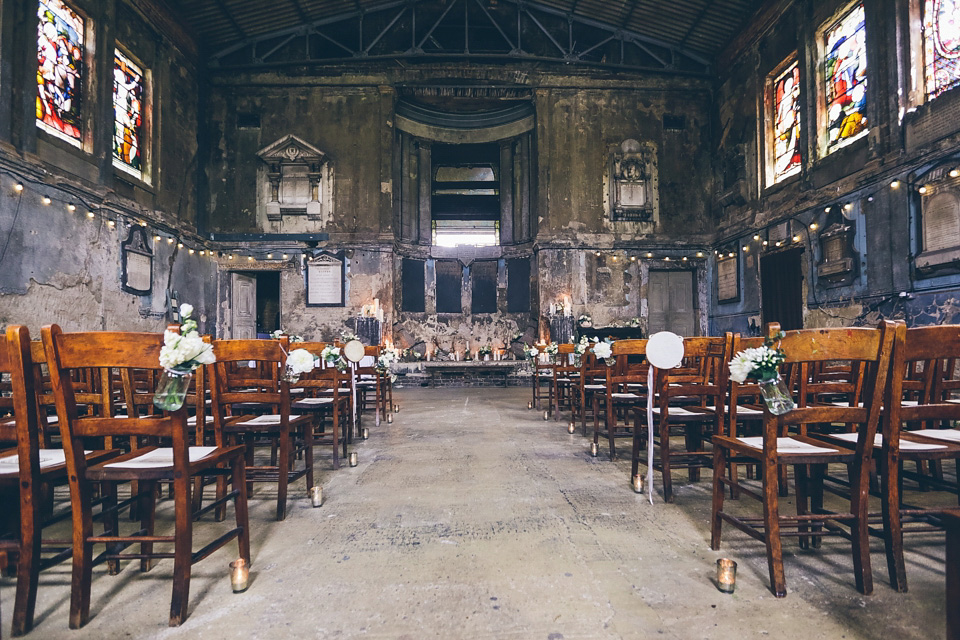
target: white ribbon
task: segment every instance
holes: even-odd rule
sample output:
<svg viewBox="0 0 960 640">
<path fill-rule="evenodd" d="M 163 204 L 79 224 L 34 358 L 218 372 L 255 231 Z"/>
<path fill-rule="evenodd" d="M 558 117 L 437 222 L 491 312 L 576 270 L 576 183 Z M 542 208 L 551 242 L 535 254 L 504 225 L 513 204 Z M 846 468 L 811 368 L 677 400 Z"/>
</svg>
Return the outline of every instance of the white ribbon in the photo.
<svg viewBox="0 0 960 640">
<path fill-rule="evenodd" d="M 648 436 L 647 452 L 648 456 L 647 461 L 648 470 L 647 468 L 646 490 L 650 504 L 653 505 L 653 486 L 654 470 L 653 459 L 654 451 L 653 434 L 654 430 L 653 417 L 654 385 L 654 373 L 655 367 L 651 364 L 648 369 L 647 390 L 647 414 Z"/>
</svg>

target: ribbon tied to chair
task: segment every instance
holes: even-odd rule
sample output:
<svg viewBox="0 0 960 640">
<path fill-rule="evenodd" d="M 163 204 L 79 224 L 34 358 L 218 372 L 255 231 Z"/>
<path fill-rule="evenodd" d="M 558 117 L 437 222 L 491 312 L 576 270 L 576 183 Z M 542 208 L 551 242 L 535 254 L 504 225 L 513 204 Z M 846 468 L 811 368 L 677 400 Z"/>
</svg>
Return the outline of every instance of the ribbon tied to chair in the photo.
<svg viewBox="0 0 960 640">
<path fill-rule="evenodd" d="M 649 364 L 647 386 L 647 425 L 648 429 L 647 446 L 647 469 L 646 490 L 650 504 L 653 504 L 653 487 L 654 467 L 653 462 L 654 450 L 653 437 L 654 423 L 653 418 L 655 369 L 671 369 L 680 365 L 684 355 L 683 338 L 669 331 L 661 331 L 649 337 L 646 347 L 646 357 Z"/>
</svg>

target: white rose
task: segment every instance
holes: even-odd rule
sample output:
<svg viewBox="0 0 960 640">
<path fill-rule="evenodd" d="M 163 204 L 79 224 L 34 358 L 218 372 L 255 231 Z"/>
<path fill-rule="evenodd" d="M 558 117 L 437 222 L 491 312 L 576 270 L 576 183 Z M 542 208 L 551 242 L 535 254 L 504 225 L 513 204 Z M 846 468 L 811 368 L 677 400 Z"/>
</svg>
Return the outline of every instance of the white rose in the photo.
<svg viewBox="0 0 960 640">
<path fill-rule="evenodd" d="M 730 376 L 732 381 L 740 384 L 744 383 L 754 368 L 754 362 L 749 352 L 755 350 L 749 349 L 737 354 L 729 363 Z"/>
<path fill-rule="evenodd" d="M 294 349 L 289 354 L 286 360 L 286 366 L 291 369 L 296 373 L 301 374 L 310 372 L 314 367 L 314 356 L 304 349 Z"/>
<path fill-rule="evenodd" d="M 188 303 L 184 303 L 180 305 L 180 310 L 181 318 L 185 319 L 190 317 L 194 309 L 194 307 Z"/>
<path fill-rule="evenodd" d="M 594 355 L 598 358 L 605 359 L 611 357 L 612 351 L 610 344 L 605 342 L 599 342 L 593 347 Z"/>
</svg>

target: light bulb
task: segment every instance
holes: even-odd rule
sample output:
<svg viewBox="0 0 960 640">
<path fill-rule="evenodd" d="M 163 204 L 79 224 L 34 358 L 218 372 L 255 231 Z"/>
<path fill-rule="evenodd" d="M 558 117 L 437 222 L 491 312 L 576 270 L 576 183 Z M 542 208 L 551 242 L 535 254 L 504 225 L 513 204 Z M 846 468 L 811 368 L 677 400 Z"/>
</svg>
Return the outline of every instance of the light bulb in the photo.
<svg viewBox="0 0 960 640">
<path fill-rule="evenodd" d="M 925 194 L 928 192 L 928 188 L 925 186 L 921 186 L 918 190 L 921 195 Z"/>
<path fill-rule="evenodd" d="M 286 253 L 282 255 L 282 257 L 284 260 L 288 259 L 288 253 L 287 255 Z"/>
<path fill-rule="evenodd" d="M 161 236 L 157 235 L 154 236 L 154 241 L 158 242 L 159 241 L 161 240 Z"/>
<path fill-rule="evenodd" d="M 890 183 L 890 187 L 893 189 L 897 189 L 901 186 L 899 185 L 901 184 L 899 180 L 894 180 Z"/>
<path fill-rule="evenodd" d="M 71 203 L 67 205 L 67 209 L 72 212 L 76 210 L 76 206 L 72 203 Z"/>
<path fill-rule="evenodd" d="M 687 256 L 683 256 L 682 259 L 682 261 L 688 261 L 688 257 Z"/>
<path fill-rule="evenodd" d="M 699 258 L 702 258 L 703 256 L 703 252 L 697 252 L 696 256 Z"/>
<path fill-rule="evenodd" d="M 23 191 L 24 187 L 22 183 L 18 183 L 14 186 L 14 190 L 18 192 L 18 193 Z"/>
<path fill-rule="evenodd" d="M 95 217 L 95 215 L 92 211 L 88 211 L 87 213 L 87 217 L 90 219 L 91 219 Z"/>
<path fill-rule="evenodd" d="M 268 253 L 267 255 L 267 259 L 271 259 L 273 258 L 273 254 L 272 253 Z"/>
<path fill-rule="evenodd" d="M 189 250 L 189 254 L 193 255 L 195 252 L 195 250 L 191 248 Z"/>
<path fill-rule="evenodd" d="M 810 230 L 815 231 L 817 230 L 818 226 L 819 225 L 815 222 L 811 222 L 809 226 Z"/>
<path fill-rule="evenodd" d="M 652 258 L 653 256 L 654 255 L 650 252 L 649 251 L 646 255 L 647 258 Z"/>
<path fill-rule="evenodd" d="M 42 199 L 42 201 L 44 205 L 48 205 L 51 204 L 51 198 L 46 196 L 45 195 Z"/>
<path fill-rule="evenodd" d="M 960 177 L 960 169 L 955 168 L 950 171 L 948 175 L 953 178 L 955 178 Z"/>
</svg>

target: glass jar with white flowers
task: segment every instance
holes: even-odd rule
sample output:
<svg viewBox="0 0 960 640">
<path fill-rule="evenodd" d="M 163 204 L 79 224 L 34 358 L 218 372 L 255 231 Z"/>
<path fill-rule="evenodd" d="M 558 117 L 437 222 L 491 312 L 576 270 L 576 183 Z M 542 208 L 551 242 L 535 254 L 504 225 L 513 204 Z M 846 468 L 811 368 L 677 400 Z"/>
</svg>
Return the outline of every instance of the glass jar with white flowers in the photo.
<svg viewBox="0 0 960 640">
<path fill-rule="evenodd" d="M 315 365 L 314 355 L 305 349 L 299 348 L 290 351 L 285 361 L 284 380 L 291 384 L 295 383 L 299 380 L 301 375 L 308 373 L 314 369 Z"/>
<path fill-rule="evenodd" d="M 605 340 L 594 344 L 593 349 L 594 356 L 599 360 L 603 360 L 607 366 L 613 366 L 616 362 L 612 352 L 612 342 Z"/>
<path fill-rule="evenodd" d="M 785 353 L 780 347 L 780 341 L 784 336 L 783 331 L 766 339 L 763 346 L 744 350 L 740 352 L 730 361 L 729 366 L 731 380 L 741 384 L 749 379 L 757 382 L 769 411 L 775 415 L 782 415 L 795 408 L 795 404 L 779 373 L 779 367 L 785 360 Z"/>
<path fill-rule="evenodd" d="M 192 318 L 193 306 L 189 304 L 181 304 L 179 308 L 182 321 L 179 331 L 166 330 L 164 334 L 164 344 L 159 355 L 159 363 L 163 368 L 153 400 L 155 406 L 162 410 L 175 411 L 182 407 L 194 371 L 201 365 L 212 364 L 216 361 L 212 344 L 203 341 L 197 330 L 197 324 Z"/>
</svg>

